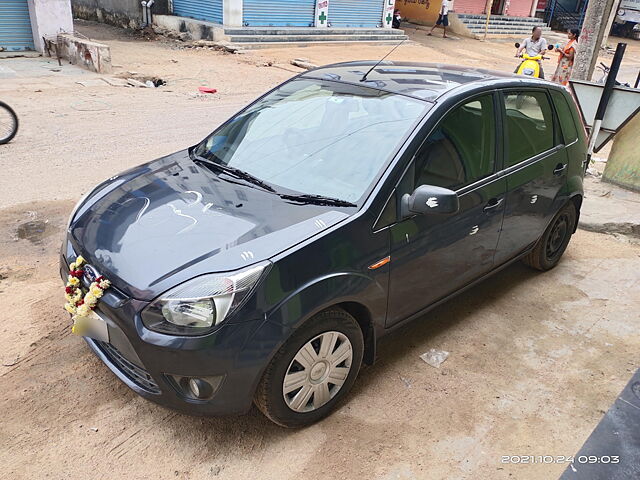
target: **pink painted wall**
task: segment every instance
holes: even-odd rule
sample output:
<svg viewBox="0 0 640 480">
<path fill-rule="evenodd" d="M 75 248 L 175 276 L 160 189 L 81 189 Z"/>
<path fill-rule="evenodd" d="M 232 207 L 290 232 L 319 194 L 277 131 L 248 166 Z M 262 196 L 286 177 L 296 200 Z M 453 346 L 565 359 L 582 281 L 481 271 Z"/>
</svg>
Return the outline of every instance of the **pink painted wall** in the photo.
<svg viewBox="0 0 640 480">
<path fill-rule="evenodd" d="M 504 15 L 513 16 L 528 17 L 530 14 L 533 1 L 539 2 L 537 0 L 505 0 Z M 485 14 L 486 0 L 454 0 L 452 11 L 456 13 Z M 438 0 L 434 0 L 439 4 Z M 399 1 L 395 4 L 398 5 Z"/>
<path fill-rule="evenodd" d="M 483 14 L 485 10 L 486 0 L 455 0 L 453 3 L 453 11 L 456 13 Z"/>
<path fill-rule="evenodd" d="M 505 14 L 511 16 L 523 17 L 527 17 L 530 15 L 532 4 L 532 0 L 510 0 L 506 9 Z"/>
</svg>

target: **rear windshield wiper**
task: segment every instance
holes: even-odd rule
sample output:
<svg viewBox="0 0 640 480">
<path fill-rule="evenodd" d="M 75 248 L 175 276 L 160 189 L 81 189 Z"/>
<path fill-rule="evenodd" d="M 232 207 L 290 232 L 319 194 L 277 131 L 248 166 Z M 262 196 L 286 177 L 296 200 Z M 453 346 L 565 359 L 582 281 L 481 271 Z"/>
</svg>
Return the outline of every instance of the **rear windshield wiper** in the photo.
<svg viewBox="0 0 640 480">
<path fill-rule="evenodd" d="M 193 157 L 194 160 L 213 167 L 233 177 L 247 181 L 264 189 L 270 192 L 275 192 L 275 189 L 267 183 L 251 174 L 240 169 L 212 161 L 198 156 L 194 154 Z"/>
<path fill-rule="evenodd" d="M 312 204 L 332 206 L 349 207 L 356 207 L 356 204 L 348 201 L 336 198 L 319 195 L 309 194 L 287 195 L 289 194 L 278 194 L 282 199 L 287 200 L 303 203 L 308 203 Z"/>
</svg>

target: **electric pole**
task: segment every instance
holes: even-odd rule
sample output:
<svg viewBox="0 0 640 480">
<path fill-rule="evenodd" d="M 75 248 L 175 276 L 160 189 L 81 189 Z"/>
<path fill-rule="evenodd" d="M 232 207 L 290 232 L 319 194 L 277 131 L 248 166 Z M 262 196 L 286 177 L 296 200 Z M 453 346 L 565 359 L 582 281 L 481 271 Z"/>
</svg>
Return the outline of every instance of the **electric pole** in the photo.
<svg viewBox="0 0 640 480">
<path fill-rule="evenodd" d="M 590 0 L 586 11 L 583 25 L 579 40 L 575 64 L 573 68 L 572 79 L 588 81 L 591 79 L 602 43 L 607 25 L 615 0 Z"/>
</svg>

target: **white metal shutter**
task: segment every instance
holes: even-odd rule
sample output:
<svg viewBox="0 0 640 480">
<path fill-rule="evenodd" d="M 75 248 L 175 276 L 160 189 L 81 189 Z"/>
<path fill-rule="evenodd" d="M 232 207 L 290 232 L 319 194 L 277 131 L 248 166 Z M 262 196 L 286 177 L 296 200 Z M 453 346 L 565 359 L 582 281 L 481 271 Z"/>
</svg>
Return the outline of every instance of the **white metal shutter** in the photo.
<svg viewBox="0 0 640 480">
<path fill-rule="evenodd" d="M 305 27 L 314 26 L 315 8 L 316 0 L 244 0 L 243 5 L 243 22 L 245 26 L 284 26 Z"/>
<path fill-rule="evenodd" d="M 27 0 L 0 0 L 0 47 L 8 51 L 33 50 L 35 47 L 32 33 Z"/>
<path fill-rule="evenodd" d="M 330 0 L 329 5 L 328 22 L 331 28 L 340 28 L 349 27 L 353 28 L 364 27 L 373 28 L 378 27 L 382 27 L 382 18 L 384 6 L 384 0 Z"/>
<path fill-rule="evenodd" d="M 173 0 L 173 11 L 174 15 L 217 23 L 223 23 L 223 0 Z"/>
</svg>

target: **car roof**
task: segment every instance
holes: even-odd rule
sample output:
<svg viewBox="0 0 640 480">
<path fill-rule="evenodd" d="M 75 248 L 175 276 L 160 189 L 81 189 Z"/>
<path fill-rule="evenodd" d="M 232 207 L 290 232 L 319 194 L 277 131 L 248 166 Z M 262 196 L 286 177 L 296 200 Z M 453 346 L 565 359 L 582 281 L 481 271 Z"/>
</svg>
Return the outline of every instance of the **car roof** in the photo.
<svg viewBox="0 0 640 480">
<path fill-rule="evenodd" d="M 505 85 L 514 81 L 541 84 L 541 80 L 528 78 L 510 73 L 445 64 L 389 61 L 383 61 L 370 72 L 365 82 L 361 82 L 362 76 L 378 62 L 376 61 L 354 61 L 323 66 L 303 73 L 301 77 L 336 81 L 372 87 L 429 101 L 433 101 L 459 86 L 474 82 L 478 82 L 480 86 L 490 81 L 503 80 Z"/>
</svg>

